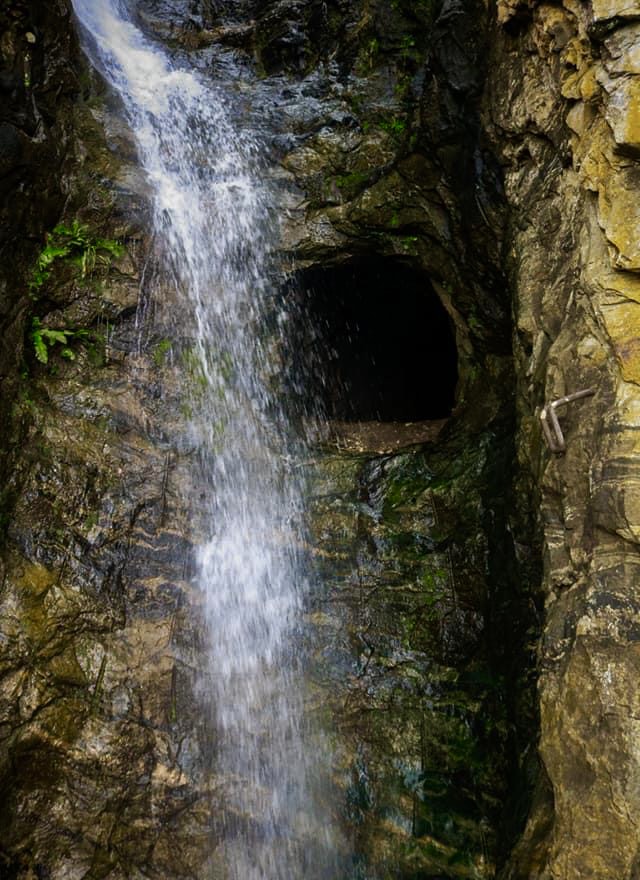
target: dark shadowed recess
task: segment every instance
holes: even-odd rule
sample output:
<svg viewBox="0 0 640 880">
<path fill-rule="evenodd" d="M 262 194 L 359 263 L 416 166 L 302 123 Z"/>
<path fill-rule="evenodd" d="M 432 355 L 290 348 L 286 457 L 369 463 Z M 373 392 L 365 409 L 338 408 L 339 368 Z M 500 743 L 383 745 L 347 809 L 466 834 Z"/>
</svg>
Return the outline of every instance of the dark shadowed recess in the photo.
<svg viewBox="0 0 640 880">
<path fill-rule="evenodd" d="M 452 413 L 458 376 L 455 336 L 451 320 L 425 273 L 401 259 L 374 256 L 354 259 L 338 265 L 305 270 L 298 277 L 308 353 L 298 351 L 294 356 L 307 358 L 307 373 L 309 368 L 308 351 L 313 350 L 312 385 L 326 414 L 331 418 L 349 421 L 411 422 L 445 418 Z"/>
</svg>

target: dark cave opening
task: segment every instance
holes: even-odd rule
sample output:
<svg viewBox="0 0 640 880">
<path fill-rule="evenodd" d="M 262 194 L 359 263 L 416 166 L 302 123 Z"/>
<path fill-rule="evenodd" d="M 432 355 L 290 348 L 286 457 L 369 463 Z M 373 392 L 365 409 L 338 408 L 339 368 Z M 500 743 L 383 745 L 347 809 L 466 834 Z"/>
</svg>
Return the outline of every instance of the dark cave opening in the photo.
<svg viewBox="0 0 640 880">
<path fill-rule="evenodd" d="M 457 352 L 453 323 L 426 274 L 399 258 L 368 257 L 351 260 L 339 265 L 305 270 L 298 278 L 310 332 L 313 336 L 315 388 L 328 418 L 347 421 L 416 422 L 450 417 L 454 405 L 458 377 Z"/>
</svg>

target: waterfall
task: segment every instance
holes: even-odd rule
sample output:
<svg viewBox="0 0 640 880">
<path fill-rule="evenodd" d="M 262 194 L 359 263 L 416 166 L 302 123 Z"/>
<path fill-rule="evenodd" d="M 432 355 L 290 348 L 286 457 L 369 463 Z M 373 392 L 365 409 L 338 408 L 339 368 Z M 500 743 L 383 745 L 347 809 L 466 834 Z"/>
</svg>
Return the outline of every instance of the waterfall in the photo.
<svg viewBox="0 0 640 880">
<path fill-rule="evenodd" d="M 337 876 L 331 823 L 313 807 L 314 763 L 305 744 L 304 689 L 297 641 L 307 577 L 299 553 L 303 488 L 296 464 L 298 441 L 290 428 L 278 389 L 278 340 L 290 324 L 287 315 L 277 311 L 268 271 L 275 236 L 270 211 L 271 199 L 260 172 L 260 143 L 252 133 L 235 126 L 224 84 L 209 83 L 171 59 L 165 50 L 142 33 L 120 0 L 73 0 L 89 57 L 121 99 L 152 192 L 154 232 L 162 248 L 164 281 L 174 286 L 181 304 L 175 317 L 176 334 L 189 339 L 194 389 L 190 399 L 189 433 L 194 462 L 192 509 L 207 530 L 197 551 L 197 582 L 205 600 L 209 666 L 204 675 L 215 711 L 216 768 L 224 803 L 223 852 L 228 880 L 291 880 Z"/>
</svg>

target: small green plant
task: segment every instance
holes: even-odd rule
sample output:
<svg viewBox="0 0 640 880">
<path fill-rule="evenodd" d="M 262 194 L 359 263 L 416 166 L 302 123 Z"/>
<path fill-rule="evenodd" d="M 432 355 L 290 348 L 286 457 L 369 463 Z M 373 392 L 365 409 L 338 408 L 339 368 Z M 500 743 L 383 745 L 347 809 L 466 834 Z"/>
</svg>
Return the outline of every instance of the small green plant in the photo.
<svg viewBox="0 0 640 880">
<path fill-rule="evenodd" d="M 405 121 L 396 117 L 392 117 L 392 118 L 380 121 L 380 128 L 398 139 L 405 131 L 407 126 Z"/>
<path fill-rule="evenodd" d="M 338 189 L 342 191 L 347 190 L 358 190 L 363 188 L 369 180 L 369 173 L 356 171 L 345 175 L 339 175 L 333 178 L 333 181 Z"/>
<path fill-rule="evenodd" d="M 363 106 L 363 100 L 362 95 L 351 92 L 345 94 L 345 98 L 356 115 L 358 115 L 362 112 Z"/>
<path fill-rule="evenodd" d="M 32 322 L 30 336 L 37 360 L 44 364 L 48 364 L 50 350 L 57 346 L 62 346 L 59 350 L 60 356 L 68 360 L 76 360 L 76 355 L 70 346 L 74 342 L 86 340 L 90 333 L 84 329 L 73 330 L 66 328 L 62 330 L 44 327 L 39 318 L 33 317 Z"/>
<path fill-rule="evenodd" d="M 98 523 L 99 519 L 99 515 L 97 511 L 92 511 L 85 517 L 84 521 L 83 526 L 86 531 L 91 531 Z"/>
<path fill-rule="evenodd" d="M 167 355 L 170 351 L 172 347 L 172 343 L 170 339 L 166 338 L 162 338 L 157 344 L 152 356 L 154 363 L 157 367 L 161 367 L 165 361 Z"/>
<path fill-rule="evenodd" d="M 47 236 L 46 245 L 39 255 L 29 283 L 30 294 L 35 297 L 50 277 L 54 264 L 61 260 L 67 260 L 79 267 L 82 278 L 91 274 L 97 265 L 108 265 L 112 259 L 122 256 L 123 246 L 117 241 L 92 235 L 88 226 L 74 219 L 71 225 L 59 224 Z"/>
<path fill-rule="evenodd" d="M 96 331 L 92 332 L 90 338 L 87 339 L 85 347 L 90 365 L 99 368 L 105 366 L 108 360 L 107 353 L 108 323 L 106 332 L 100 332 Z"/>
<path fill-rule="evenodd" d="M 181 354 L 180 358 L 182 366 L 188 378 L 192 395 L 197 398 L 201 397 L 209 386 L 209 381 L 203 363 L 195 346 L 191 346 L 184 349 Z"/>
</svg>

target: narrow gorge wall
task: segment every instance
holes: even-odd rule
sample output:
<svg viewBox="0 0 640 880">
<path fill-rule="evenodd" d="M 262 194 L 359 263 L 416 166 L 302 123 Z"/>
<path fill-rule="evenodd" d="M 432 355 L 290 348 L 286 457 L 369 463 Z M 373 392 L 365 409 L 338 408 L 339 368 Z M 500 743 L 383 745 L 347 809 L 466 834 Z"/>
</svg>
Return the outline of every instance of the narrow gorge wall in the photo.
<svg viewBox="0 0 640 880">
<path fill-rule="evenodd" d="M 458 359 L 403 358 L 401 340 L 390 354 L 416 414 L 446 421 L 402 442 L 378 427 L 346 447 L 329 434 L 309 462 L 311 555 L 322 583 L 307 611 L 316 678 L 309 708 L 332 732 L 339 803 L 333 807 L 353 847 L 352 878 L 632 879 L 638 875 L 637 653 L 635 419 L 638 375 L 638 90 L 640 9 L 631 4 L 379 0 L 199 3 L 143 1 L 136 8 L 142 27 L 205 77 L 223 75 L 230 52 L 241 69 L 241 122 L 262 132 L 281 230 L 279 288 L 314 317 L 304 354 L 334 382 L 325 404 L 348 422 L 350 410 L 334 397 L 339 378 L 351 367 L 365 377 L 370 364 L 364 345 L 351 364 L 331 363 L 323 333 L 337 334 L 349 299 L 349 322 L 358 324 L 358 310 L 394 312 L 388 329 L 424 322 L 424 345 L 436 346 L 412 295 L 438 298 L 450 318 Z M 2 14 L 0 156 L 3 234 L 2 319 L 4 494 L 0 641 L 1 715 L 0 877 L 15 880 L 224 877 L 218 851 L 223 813 L 206 704 L 196 688 L 203 642 L 192 560 L 199 527 L 187 505 L 190 453 L 183 441 L 184 389 L 198 381 L 197 367 L 176 330 L 171 289 L 157 290 L 147 188 L 118 105 L 80 55 L 67 2 L 14 4 Z M 544 402 L 588 386 L 597 394 L 560 412 L 568 453 L 554 458 L 542 441 L 538 413 Z M 75 222 L 85 231 L 70 258 L 56 259 L 43 283 L 33 283 L 46 232 Z M 66 331 L 73 358 L 50 336 L 46 364 L 37 358 L 37 330 Z M 444 384 L 456 387 L 452 413 L 431 391 Z M 293 370 L 301 352 L 283 352 L 283 368 Z"/>
<path fill-rule="evenodd" d="M 484 119 L 504 167 L 510 221 L 505 257 L 514 291 L 515 336 L 520 422 L 518 441 L 520 461 L 532 470 L 544 536 L 545 623 L 539 654 L 541 723 L 540 753 L 550 784 L 542 787 L 527 830 L 506 877 L 631 878 L 638 874 L 638 728 L 637 724 L 638 622 L 637 575 L 638 554 L 637 453 L 639 171 L 638 58 L 640 8 L 636 3 L 590 2 L 557 4 L 500 2 L 492 12 L 494 37 Z M 596 388 L 596 397 L 567 407 L 561 420 L 569 442 L 566 457 L 552 457 L 541 442 L 537 413 L 543 402 L 586 387 Z"/>
</svg>

